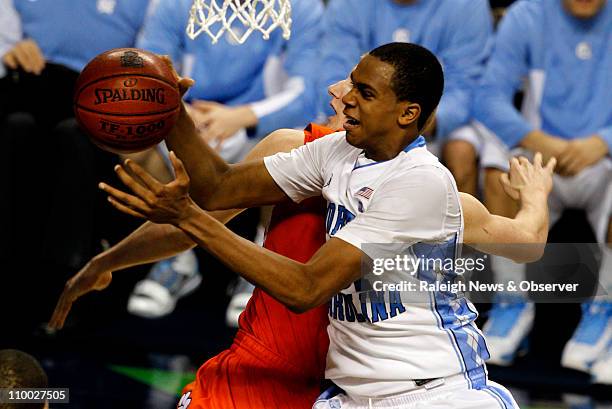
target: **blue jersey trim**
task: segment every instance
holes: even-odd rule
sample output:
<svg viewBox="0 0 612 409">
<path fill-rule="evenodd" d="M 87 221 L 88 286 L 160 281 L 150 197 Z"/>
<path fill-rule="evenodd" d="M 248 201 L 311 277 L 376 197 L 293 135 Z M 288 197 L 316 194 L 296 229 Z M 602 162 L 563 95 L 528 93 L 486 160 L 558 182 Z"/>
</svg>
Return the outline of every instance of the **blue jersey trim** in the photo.
<svg viewBox="0 0 612 409">
<path fill-rule="evenodd" d="M 503 409 L 512 409 L 516 407 L 513 402 L 512 397 L 508 393 L 508 392 L 501 389 L 495 386 L 491 385 L 487 385 L 483 390 L 487 392 L 497 399 Z"/>
<path fill-rule="evenodd" d="M 514 404 L 512 397 L 508 393 L 508 392 L 495 386 L 491 385 L 487 385 L 487 389 L 492 393 L 498 396 L 504 404 L 505 407 L 509 409 L 517 407 Z"/>
<path fill-rule="evenodd" d="M 488 357 L 488 351 L 482 335 L 473 324 L 478 314 L 470 308 L 468 300 L 450 292 L 438 292 L 430 293 L 430 300 L 439 328 L 444 330 L 448 335 L 461 367 L 470 388 L 479 389 L 486 385 L 486 371 L 484 367 L 484 362 Z M 442 244 L 434 245 L 419 242 L 411 247 L 417 257 L 423 257 L 429 259 L 439 258 L 443 260 L 457 257 L 458 234 L 455 234 L 454 238 Z M 418 275 L 419 279 L 432 283 L 438 279 L 436 271 L 426 268 L 419 268 Z M 445 271 L 442 280 L 452 285 L 458 275 L 453 271 Z"/>
<path fill-rule="evenodd" d="M 408 152 L 413 149 L 426 146 L 426 142 L 425 138 L 421 135 L 416 138 L 416 139 L 403 149 L 403 152 Z M 352 170 L 363 168 L 382 163 L 387 162 L 387 160 L 383 161 L 378 161 L 371 163 L 363 165 L 359 165 L 359 167 L 356 162 Z"/>
<path fill-rule="evenodd" d="M 413 149 L 415 148 L 422 147 L 426 146 L 426 142 L 425 138 L 421 135 L 417 138 L 402 150 L 405 152 L 408 152 Z"/>
</svg>

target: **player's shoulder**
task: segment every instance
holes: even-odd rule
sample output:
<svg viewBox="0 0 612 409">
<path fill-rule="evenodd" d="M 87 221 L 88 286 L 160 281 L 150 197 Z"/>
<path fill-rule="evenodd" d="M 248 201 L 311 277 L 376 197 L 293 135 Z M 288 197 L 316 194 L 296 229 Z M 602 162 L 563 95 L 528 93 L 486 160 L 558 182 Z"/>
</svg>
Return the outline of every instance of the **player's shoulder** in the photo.
<svg viewBox="0 0 612 409">
<path fill-rule="evenodd" d="M 327 134 L 322 137 L 316 138 L 311 142 L 314 144 L 320 144 L 321 146 L 325 146 L 331 148 L 346 147 L 354 149 L 358 149 L 351 146 L 346 140 L 346 131 L 337 131 L 339 132 L 334 132 Z"/>
<path fill-rule="evenodd" d="M 341 166 L 347 161 L 355 160 L 356 157 L 362 150 L 350 145 L 346 140 L 346 131 L 341 131 L 339 132 L 335 132 L 315 140 L 307 145 L 312 145 L 313 149 L 317 154 L 326 163 L 334 164 L 334 166 Z"/>
<path fill-rule="evenodd" d="M 278 129 L 267 135 L 260 143 L 265 145 L 278 152 L 287 152 L 304 144 L 304 133 L 301 131 L 293 129 Z"/>
<path fill-rule="evenodd" d="M 443 187 L 444 190 L 453 189 L 454 184 L 452 175 L 448 169 L 439 160 L 439 159 L 425 148 L 419 148 L 411 151 L 404 156 L 402 163 L 398 167 L 398 171 L 391 175 L 393 179 L 412 184 L 416 183 L 426 188 Z"/>
</svg>

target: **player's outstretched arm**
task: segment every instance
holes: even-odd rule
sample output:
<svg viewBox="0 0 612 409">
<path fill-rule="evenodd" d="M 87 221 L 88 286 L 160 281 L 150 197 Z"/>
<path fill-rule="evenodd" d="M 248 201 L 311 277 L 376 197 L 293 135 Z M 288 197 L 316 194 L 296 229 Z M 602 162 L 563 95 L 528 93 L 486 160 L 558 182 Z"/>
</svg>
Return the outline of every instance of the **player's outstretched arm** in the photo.
<svg viewBox="0 0 612 409">
<path fill-rule="evenodd" d="M 197 204 L 205 210 L 220 210 L 238 208 L 246 208 L 278 203 L 288 199 L 284 192 L 278 187 L 264 165 L 263 159 L 259 158 L 233 165 L 226 163 L 200 136 L 193 121 L 182 103 L 180 116 L 175 126 L 166 139 L 167 146 L 181 158 L 191 178 L 190 193 Z M 191 86 L 192 81 L 184 78 L 179 80 L 179 86 L 183 94 Z M 133 162 L 127 160 L 125 166 L 128 171 L 132 171 Z"/>
<path fill-rule="evenodd" d="M 547 239 L 548 231 L 548 211 L 547 200 L 552 187 L 552 176 L 556 161 L 554 157 L 543 167 L 541 153 L 536 153 L 533 164 L 523 157 L 512 159 L 509 173 L 502 176 L 501 182 L 507 194 L 514 200 L 519 200 L 520 208 L 514 219 L 490 214 L 483 204 L 469 194 L 461 193 L 460 197 L 465 221 L 464 242 L 485 253 L 493 254 L 512 259 L 517 262 L 531 262 L 536 261 L 542 256 Z"/>
<path fill-rule="evenodd" d="M 155 224 L 148 221 L 119 243 L 90 260 L 78 273 L 67 282 L 49 323 L 50 329 L 60 329 L 63 325 L 73 303 L 80 297 L 94 290 L 103 290 L 110 284 L 113 272 L 131 267 L 161 260 L 175 255 L 188 249 L 195 247 L 195 243 L 188 235 L 178 228 L 169 224 Z M 286 152 L 303 144 L 304 134 L 300 131 L 286 129 L 275 131 L 256 145 L 246 157 L 245 161 L 261 158 L 279 152 Z M 226 223 L 243 210 L 224 210 L 209 213 L 221 223 Z"/>
<path fill-rule="evenodd" d="M 261 247 L 233 233 L 199 207 L 189 196 L 189 177 L 181 161 L 170 151 L 170 158 L 174 167 L 176 179 L 168 184 L 162 185 L 136 164 L 133 168 L 137 177 L 146 184 L 141 186 L 129 173 L 119 170 L 118 175 L 131 190 L 133 195 L 111 188 L 105 188 L 111 204 L 119 210 L 136 217 L 146 218 L 156 223 L 171 224 L 178 227 L 191 237 L 193 241 L 220 259 L 229 267 L 264 290 L 294 311 L 301 312 L 326 302 L 331 296 L 355 280 L 360 276 L 361 259 L 362 252 L 356 247 L 340 239 L 332 238 L 305 264 L 297 262 Z"/>
</svg>

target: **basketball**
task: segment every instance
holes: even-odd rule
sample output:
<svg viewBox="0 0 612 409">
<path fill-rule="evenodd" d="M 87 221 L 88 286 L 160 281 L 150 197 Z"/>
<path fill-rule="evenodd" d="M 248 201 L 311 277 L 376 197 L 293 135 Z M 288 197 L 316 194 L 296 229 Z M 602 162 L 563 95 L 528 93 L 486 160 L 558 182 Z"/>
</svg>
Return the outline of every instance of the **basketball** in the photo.
<svg viewBox="0 0 612 409">
<path fill-rule="evenodd" d="M 75 116 L 80 126 L 90 137 L 93 143 L 105 150 L 116 153 L 131 153 L 145 150 L 158 144 L 169 132 L 176 122 L 180 109 L 181 98 L 175 74 L 162 58 L 152 53 L 133 48 L 121 48 L 107 51 L 97 56 L 87 64 L 77 80 L 74 99 L 74 108 Z"/>
</svg>

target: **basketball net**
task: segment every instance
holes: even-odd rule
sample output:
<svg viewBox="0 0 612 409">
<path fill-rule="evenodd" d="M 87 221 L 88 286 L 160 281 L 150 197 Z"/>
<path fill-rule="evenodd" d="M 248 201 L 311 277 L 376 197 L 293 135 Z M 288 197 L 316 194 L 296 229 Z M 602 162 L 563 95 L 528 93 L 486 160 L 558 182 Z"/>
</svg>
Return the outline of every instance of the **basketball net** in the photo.
<svg viewBox="0 0 612 409">
<path fill-rule="evenodd" d="M 292 21 L 290 0 L 194 0 L 190 13 L 186 31 L 189 37 L 193 39 L 203 33 L 207 34 L 212 40 L 213 45 L 227 31 L 236 42 L 242 44 L 255 31 L 261 32 L 264 39 L 268 40 L 271 32 L 277 28 L 282 28 L 283 36 L 287 41 L 290 36 L 290 30 Z"/>
</svg>

